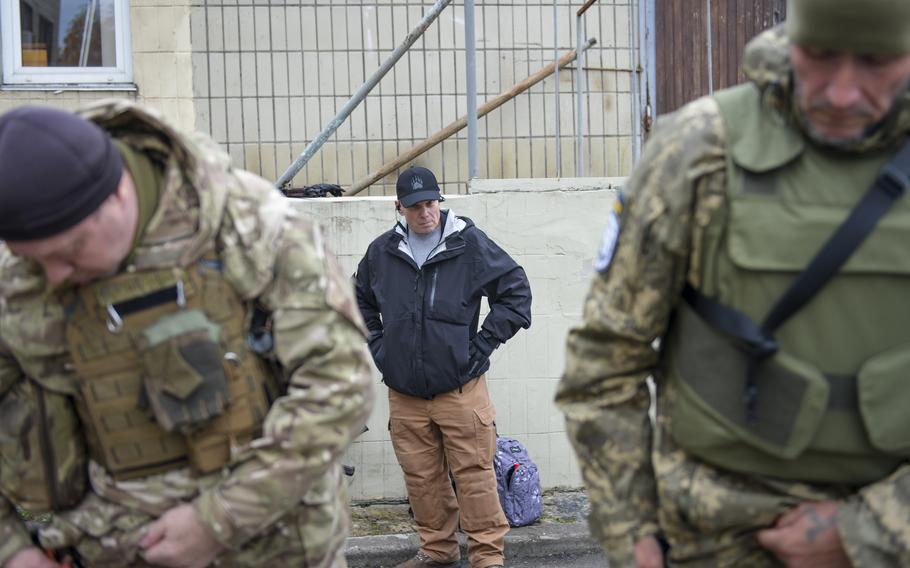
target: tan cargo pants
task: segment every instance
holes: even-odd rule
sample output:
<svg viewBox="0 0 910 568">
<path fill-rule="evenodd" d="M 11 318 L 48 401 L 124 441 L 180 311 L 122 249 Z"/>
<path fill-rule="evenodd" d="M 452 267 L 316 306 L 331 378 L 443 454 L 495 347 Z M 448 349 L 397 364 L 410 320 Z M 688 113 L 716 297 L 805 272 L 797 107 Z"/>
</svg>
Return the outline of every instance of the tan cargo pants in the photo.
<svg viewBox="0 0 910 568">
<path fill-rule="evenodd" d="M 461 530 L 467 535 L 469 558 L 472 568 L 484 568 L 504 562 L 503 545 L 509 526 L 500 506 L 495 476 L 492 464 L 496 445 L 495 408 L 490 400 L 485 377 L 481 376 L 464 385 L 461 389 L 438 395 L 430 400 L 404 395 L 389 388 L 390 421 L 389 425 L 393 447 L 404 474 L 408 495 L 418 529 L 421 550 L 436 561 L 449 562 L 459 559 L 459 547 L 455 532 L 460 520 Z M 449 471 L 455 479 L 456 492 L 451 485 Z"/>
</svg>

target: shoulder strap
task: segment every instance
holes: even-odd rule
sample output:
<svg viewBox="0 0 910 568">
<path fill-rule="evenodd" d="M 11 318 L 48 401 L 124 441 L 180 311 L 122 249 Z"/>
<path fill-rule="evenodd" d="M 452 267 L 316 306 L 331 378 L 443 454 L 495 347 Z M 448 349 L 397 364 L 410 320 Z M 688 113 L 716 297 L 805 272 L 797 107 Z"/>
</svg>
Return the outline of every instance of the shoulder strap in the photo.
<svg viewBox="0 0 910 568">
<path fill-rule="evenodd" d="M 871 232 L 897 199 L 903 195 L 910 184 L 910 141 L 907 141 L 893 159 L 880 170 L 873 184 L 850 214 L 772 308 L 762 324 L 762 330 L 769 335 L 804 306 L 837 272 Z"/>
<path fill-rule="evenodd" d="M 760 326 L 740 312 L 702 294 L 687 283 L 682 296 L 701 317 L 723 332 L 745 343 L 750 355 L 745 398 L 749 417 L 755 418 L 757 396 L 756 371 L 761 362 L 779 350 L 774 335 L 774 331 L 809 302 L 839 270 L 856 249 L 862 244 L 894 202 L 904 194 L 910 184 L 910 139 L 907 140 L 892 160 L 882 167 L 873 184 L 847 217 L 807 266 L 794 280 L 786 291 L 775 303 Z"/>
</svg>

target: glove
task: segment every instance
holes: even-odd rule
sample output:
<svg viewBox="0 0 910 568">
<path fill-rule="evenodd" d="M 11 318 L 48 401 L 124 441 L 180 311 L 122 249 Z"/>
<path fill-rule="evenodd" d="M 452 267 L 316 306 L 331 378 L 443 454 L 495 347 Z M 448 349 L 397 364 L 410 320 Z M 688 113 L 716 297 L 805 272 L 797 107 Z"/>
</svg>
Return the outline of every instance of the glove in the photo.
<svg viewBox="0 0 910 568">
<path fill-rule="evenodd" d="M 178 336 L 147 348 L 143 346 L 142 357 L 144 372 L 142 383 L 146 394 L 139 396 L 139 405 L 149 404 L 159 425 L 168 432 L 180 431 L 186 433 L 198 430 L 210 421 L 223 413 L 231 401 L 230 378 L 225 371 L 220 347 L 213 341 L 209 332 L 203 329 L 185 332 Z"/>
<path fill-rule="evenodd" d="M 469 348 L 469 367 L 468 376 L 471 378 L 478 377 L 488 370 L 490 365 L 489 358 L 492 353 L 498 346 L 498 342 L 488 333 L 482 330 L 471 341 Z"/>
</svg>

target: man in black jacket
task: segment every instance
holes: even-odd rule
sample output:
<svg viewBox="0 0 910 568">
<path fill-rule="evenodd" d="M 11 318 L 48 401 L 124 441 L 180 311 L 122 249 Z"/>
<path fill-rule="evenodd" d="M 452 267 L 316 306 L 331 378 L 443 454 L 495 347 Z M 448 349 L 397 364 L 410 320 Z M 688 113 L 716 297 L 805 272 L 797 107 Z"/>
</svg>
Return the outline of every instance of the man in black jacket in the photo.
<svg viewBox="0 0 910 568">
<path fill-rule="evenodd" d="M 371 243 L 356 273 L 357 302 L 370 331 L 369 348 L 389 390 L 391 440 L 403 472 L 420 539 L 420 552 L 398 568 L 457 566 L 460 554 L 455 532 L 458 522 L 468 537 L 469 559 L 473 568 L 490 568 L 504 565 L 503 540 L 509 528 L 499 503 L 492 464 L 495 448 L 495 409 L 489 397 L 485 377 L 491 353 L 520 329 L 531 326 L 531 291 L 524 270 L 469 220 L 438 208 L 442 197 L 432 171 L 412 166 L 398 177 L 396 209 L 405 219 Z M 481 297 L 488 297 L 490 310 L 478 332 Z M 456 496 L 449 481 L 450 470 L 458 489 Z"/>
</svg>

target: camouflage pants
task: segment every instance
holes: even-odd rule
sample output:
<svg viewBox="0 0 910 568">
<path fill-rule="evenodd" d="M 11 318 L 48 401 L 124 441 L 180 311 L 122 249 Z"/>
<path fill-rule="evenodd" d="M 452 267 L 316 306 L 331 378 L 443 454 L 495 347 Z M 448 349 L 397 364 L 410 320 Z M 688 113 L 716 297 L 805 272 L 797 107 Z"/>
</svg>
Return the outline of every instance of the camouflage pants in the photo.
<svg viewBox="0 0 910 568">
<path fill-rule="evenodd" d="M 344 537 L 349 533 L 350 521 L 346 506 L 336 496 L 330 502 L 315 504 L 304 503 L 283 517 L 259 536 L 250 541 L 240 551 L 228 551 L 217 558 L 213 565 L 223 568 L 252 568 L 282 566 L 305 568 L 346 568 L 343 552 Z M 91 493 L 76 509 L 55 516 L 51 522 L 38 530 L 38 537 L 44 549 L 75 550 L 84 568 L 105 568 L 150 567 L 139 554 L 138 543 L 144 532 L 144 527 L 154 519 L 145 514 L 102 499 Z"/>
</svg>

